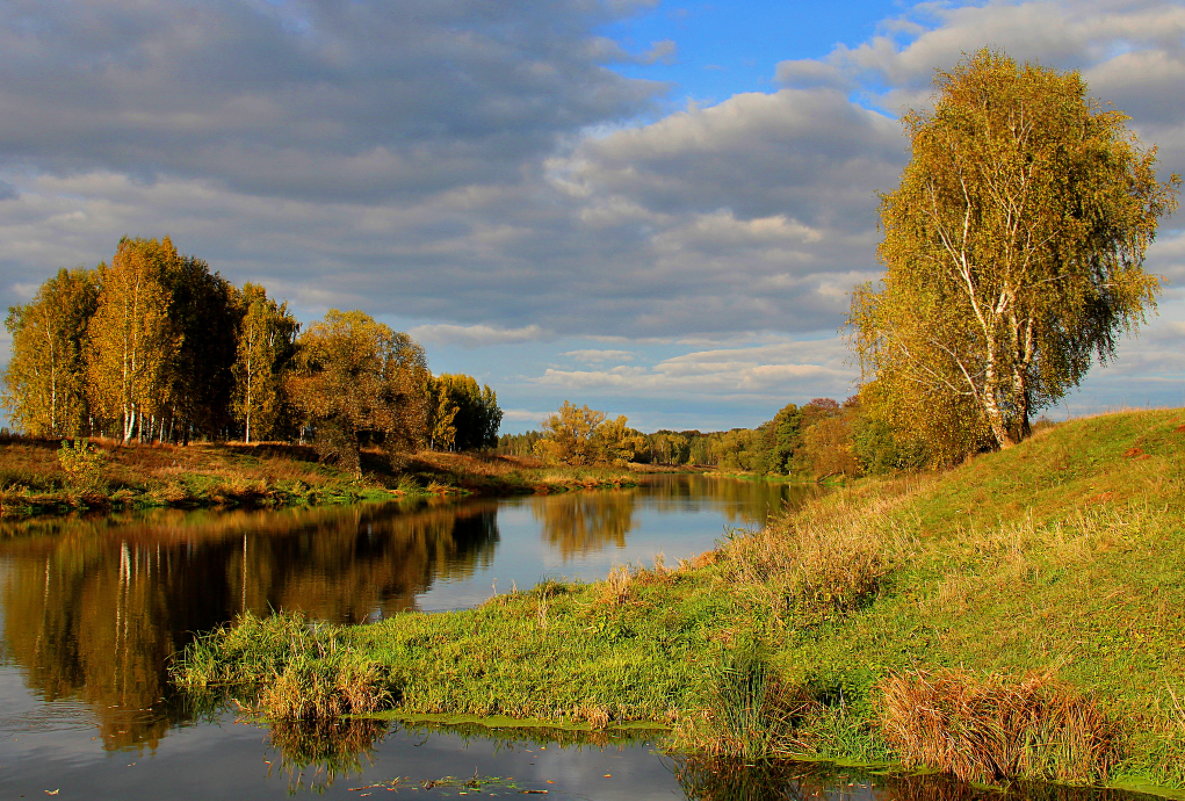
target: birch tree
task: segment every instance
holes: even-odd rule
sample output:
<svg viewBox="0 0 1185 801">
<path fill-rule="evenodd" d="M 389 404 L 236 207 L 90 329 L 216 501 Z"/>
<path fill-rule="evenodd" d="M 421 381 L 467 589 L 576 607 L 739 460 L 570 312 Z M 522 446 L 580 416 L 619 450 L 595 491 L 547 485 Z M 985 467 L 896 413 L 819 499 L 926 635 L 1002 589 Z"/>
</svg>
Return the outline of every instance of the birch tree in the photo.
<svg viewBox="0 0 1185 801">
<path fill-rule="evenodd" d="M 1156 234 L 1158 219 L 1175 207 L 1176 176 L 1161 184 L 1154 173 L 1155 150 L 1143 150 L 1119 113 L 1088 97 L 1081 75 L 1016 62 L 1000 53 L 984 49 L 936 79 L 937 98 L 933 111 L 911 112 L 904 119 L 913 152 L 898 188 L 882 198 L 881 218 L 884 235 L 878 254 L 887 268 L 882 288 L 863 287 L 852 298 L 856 345 L 898 427 L 920 426 L 948 439 L 946 447 L 1011 446 L 1028 434 L 1031 414 L 1060 398 L 1080 381 L 1094 360 L 1110 360 L 1120 335 L 1138 325 L 1154 305 L 1160 279 L 1143 270 L 1144 254 Z"/>
<path fill-rule="evenodd" d="M 170 386 L 168 369 L 179 351 L 181 338 L 169 317 L 170 294 L 164 283 L 166 274 L 180 258 L 168 237 L 160 241 L 123 238 L 110 265 L 99 265 L 100 289 L 96 311 L 88 326 L 88 393 L 93 409 L 117 427 L 118 434 L 126 443 L 148 429 L 148 421 L 168 403 Z"/>
<path fill-rule="evenodd" d="M 245 442 L 272 436 L 276 429 L 282 405 L 282 372 L 293 353 L 295 336 L 300 326 L 289 312 L 286 303 L 279 303 L 268 297 L 263 286 L 247 283 L 243 288 L 240 299 L 242 318 L 233 373 L 235 384 L 232 407 L 235 418 L 244 428 Z"/>
<path fill-rule="evenodd" d="M 73 270 L 63 270 L 43 284 L 29 304 L 11 308 L 5 323 L 12 337 L 12 356 L 5 374 L 4 404 L 11 410 L 13 422 L 21 429 L 36 436 L 78 436 L 84 433 L 89 416 L 86 392 L 86 372 L 83 357 L 83 345 L 89 320 L 95 311 L 98 294 L 97 278 L 94 272 L 81 268 Z"/>
</svg>

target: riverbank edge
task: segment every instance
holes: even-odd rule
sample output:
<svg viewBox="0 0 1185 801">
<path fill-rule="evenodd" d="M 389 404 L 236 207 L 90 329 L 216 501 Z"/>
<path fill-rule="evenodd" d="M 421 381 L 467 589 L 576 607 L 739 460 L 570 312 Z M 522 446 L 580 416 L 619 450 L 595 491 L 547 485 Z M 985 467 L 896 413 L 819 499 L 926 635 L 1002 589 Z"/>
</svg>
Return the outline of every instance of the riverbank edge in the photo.
<svg viewBox="0 0 1185 801">
<path fill-rule="evenodd" d="M 1185 530 L 1185 411 L 1162 410 L 1109 415 L 1063 423 L 1008 451 L 983 455 L 948 473 L 860 481 L 811 503 L 803 512 L 676 567 L 624 570 L 594 584 L 545 583 L 528 592 L 497 597 L 477 609 L 432 616 L 406 614 L 363 628 L 309 627 L 289 616 L 244 620 L 206 637 L 188 650 L 176 674 L 183 686 L 233 686 L 266 708 L 269 694 L 300 699 L 302 714 L 313 716 L 345 686 L 364 698 L 411 713 L 459 713 L 606 723 L 644 718 L 672 723 L 675 749 L 833 761 L 920 763 L 888 741 L 884 732 L 884 683 L 888 677 L 936 675 L 1003 689 L 1036 676 L 1047 697 L 1077 699 L 1109 720 L 1102 734 L 1109 759 L 1070 783 L 1151 791 L 1169 797 L 1185 786 L 1185 717 L 1167 699 L 1185 697 L 1179 658 L 1185 635 Z M 1019 779 L 1057 779 L 1065 764 L 1047 760 Z"/>
<path fill-rule="evenodd" d="M 411 455 L 395 470 L 385 455 L 377 451 L 363 453 L 363 473 L 360 477 L 319 462 L 310 447 L 273 443 L 250 444 L 126 445 L 101 441 L 89 441 L 88 448 L 97 455 L 91 474 L 81 477 L 68 473 L 59 457 L 59 440 L 11 437 L 0 442 L 0 517 L 14 519 L 160 508 L 200 509 L 271 508 L 357 504 L 418 497 L 473 496 L 503 497 L 637 486 L 643 467 L 554 467 L 532 459 L 424 451 Z"/>
</svg>

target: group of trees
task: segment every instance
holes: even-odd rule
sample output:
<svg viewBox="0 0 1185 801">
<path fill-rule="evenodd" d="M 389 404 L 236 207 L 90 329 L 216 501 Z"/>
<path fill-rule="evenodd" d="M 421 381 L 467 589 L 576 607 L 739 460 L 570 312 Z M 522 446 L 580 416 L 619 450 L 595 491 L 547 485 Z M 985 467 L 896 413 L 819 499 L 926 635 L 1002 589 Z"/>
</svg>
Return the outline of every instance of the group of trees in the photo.
<svg viewBox="0 0 1185 801">
<path fill-rule="evenodd" d="M 260 285 L 233 286 L 198 258 L 178 254 L 171 241 L 123 238 L 111 262 L 89 269 L 62 270 L 42 285 L 30 303 L 12 308 L 6 322 L 14 343 L 3 396 L 16 426 L 30 434 L 50 437 L 107 436 L 124 441 L 188 441 L 195 438 L 244 440 L 312 438 L 322 456 L 358 470 L 361 447 L 378 444 L 394 455 L 428 442 L 443 450 L 489 447 L 495 443 L 501 416 L 494 393 L 466 375 L 431 376 L 423 349 L 406 334 L 394 331 L 360 311 L 333 311 L 303 331 L 284 303 L 271 299 Z"/>
<path fill-rule="evenodd" d="M 1119 335 L 1139 323 L 1153 306 L 1159 280 L 1141 267 L 1161 217 L 1174 209 L 1178 177 L 1159 183 L 1154 172 L 1155 150 L 1142 150 L 1121 115 L 1088 97 L 1081 76 L 1016 62 L 1001 53 L 983 50 L 936 78 L 937 99 L 933 111 L 909 113 L 904 120 L 913 151 L 898 188 L 883 197 L 881 216 L 884 237 L 878 254 L 887 269 L 880 287 L 865 286 L 854 293 L 851 319 L 854 342 L 866 374 L 860 401 L 880 438 L 931 463 L 949 462 L 979 450 L 1009 447 L 1028 435 L 1032 415 L 1077 385 L 1093 361 L 1112 358 Z"/>
<path fill-rule="evenodd" d="M 167 238 L 161 241 L 122 239 L 110 264 L 101 264 L 95 269 L 63 270 L 43 284 L 29 304 L 12 308 L 6 322 L 13 339 L 13 353 L 6 375 L 5 401 L 17 426 L 33 435 L 58 436 L 103 433 L 121 439 L 183 439 L 227 430 L 232 424 L 232 407 L 241 401 L 231 369 L 238 357 L 238 332 L 248 298 L 196 258 L 180 256 Z M 288 345 L 297 327 L 291 321 Z"/>
<path fill-rule="evenodd" d="M 544 422 L 541 430 L 502 436 L 497 443 L 501 453 L 520 456 L 534 455 L 549 461 L 574 465 L 639 463 L 659 465 L 712 467 L 723 470 L 816 479 L 867 472 L 866 458 L 880 465 L 885 457 L 873 448 L 861 451 L 863 423 L 856 397 L 842 404 L 828 398 L 817 398 L 804 405 L 788 404 L 770 420 L 754 429 L 738 428 L 722 432 L 660 430 L 646 435 L 629 427 L 626 416 L 610 419 L 602 412 L 567 402 Z"/>
<path fill-rule="evenodd" d="M 541 435 L 532 442 L 533 453 L 543 459 L 575 466 L 594 464 L 609 464 L 622 465 L 634 461 L 638 452 L 644 447 L 645 436 L 630 427 L 624 415 L 608 420 L 604 412 L 590 409 L 587 405 L 579 407 L 565 400 L 559 411 L 544 420 Z"/>
</svg>

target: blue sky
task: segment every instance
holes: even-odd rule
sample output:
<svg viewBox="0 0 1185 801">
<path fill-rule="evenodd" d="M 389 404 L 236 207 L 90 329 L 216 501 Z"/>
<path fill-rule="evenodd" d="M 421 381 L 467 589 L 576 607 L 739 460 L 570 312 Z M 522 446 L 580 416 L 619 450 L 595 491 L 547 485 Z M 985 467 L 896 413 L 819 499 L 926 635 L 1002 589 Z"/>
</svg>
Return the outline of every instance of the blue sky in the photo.
<svg viewBox="0 0 1185 801">
<path fill-rule="evenodd" d="M 825 58 L 837 44 L 857 45 L 873 36 L 882 21 L 900 13 L 904 4 L 890 0 L 839 0 L 827 3 L 794 1 L 776 2 L 746 2 L 661 3 L 605 27 L 603 32 L 634 53 L 648 52 L 657 42 L 673 42 L 677 56 L 655 63 L 621 68 L 624 75 L 672 83 L 671 99 L 677 108 L 691 103 L 718 103 L 739 92 L 776 91 L 775 66 L 787 58 L 811 59 Z"/>
<path fill-rule="evenodd" d="M 469 372 L 498 391 L 508 432 L 531 428 L 565 399 L 629 417 L 636 427 L 717 429 L 760 424 L 785 403 L 851 395 L 857 375 L 840 332 L 851 286 L 877 277 L 876 193 L 893 188 L 907 156 L 897 115 L 927 103 L 932 72 L 987 44 L 1059 69 L 1080 69 L 1094 93 L 1127 112 L 1142 142 L 1159 145 L 1163 173 L 1185 173 L 1185 112 L 1178 81 L 1185 68 L 1185 5 L 1141 0 L 984 0 L 980 2 L 685 3 L 638 0 L 426 0 L 145 2 L 137 0 L 0 1 L 0 302 L 23 303 L 55 269 L 109 259 L 120 236 L 171 236 L 181 251 L 202 257 L 231 280 L 261 282 L 309 322 L 333 308 L 360 308 L 423 342 L 434 372 Z M 1052 414 L 1060 417 L 1118 407 L 1185 404 L 1185 238 L 1178 218 L 1165 222 L 1147 266 L 1167 279 L 1158 314 Z"/>
</svg>

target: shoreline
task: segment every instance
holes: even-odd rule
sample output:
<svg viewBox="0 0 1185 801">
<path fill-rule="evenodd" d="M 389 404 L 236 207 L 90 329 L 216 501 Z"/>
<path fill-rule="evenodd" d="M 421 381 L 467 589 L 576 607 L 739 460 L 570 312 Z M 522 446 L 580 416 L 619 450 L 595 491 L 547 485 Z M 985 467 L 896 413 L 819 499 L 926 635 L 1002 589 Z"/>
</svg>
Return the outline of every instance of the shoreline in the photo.
<svg viewBox="0 0 1185 801">
<path fill-rule="evenodd" d="M 202 509 L 258 509 L 337 505 L 386 501 L 409 497 L 466 496 L 501 497 L 635 486 L 644 470 L 613 467 L 564 468 L 549 466 L 531 459 L 422 451 L 408 457 L 402 470 L 393 470 L 385 455 L 377 451 L 364 451 L 361 477 L 318 462 L 311 447 L 285 444 L 197 443 L 188 445 L 148 444 L 123 445 L 104 441 L 91 441 L 101 465 L 84 485 L 65 471 L 58 457 L 59 440 L 12 438 L 0 442 L 0 517 L 14 520 L 82 513 L 106 513 L 155 508 Z"/>
<path fill-rule="evenodd" d="M 1162 410 L 1101 416 L 1060 424 L 1009 450 L 983 455 L 944 473 L 861 480 L 818 499 L 795 516 L 675 567 L 616 571 L 603 581 L 585 584 L 550 581 L 460 612 L 399 616 L 364 627 L 308 626 L 296 617 L 248 618 L 205 636 L 187 650 L 174 675 L 183 688 L 234 689 L 265 716 L 311 719 L 348 712 L 548 719 L 595 728 L 643 720 L 672 725 L 672 750 L 725 757 L 901 764 L 959 771 L 909 747 L 891 728 L 924 725 L 920 745 L 984 723 L 974 716 L 1016 707 L 1017 726 L 1037 725 L 1043 735 L 1011 734 L 1025 742 L 1015 764 L 959 744 L 954 755 L 1005 766 L 1006 774 L 964 775 L 985 784 L 1006 777 L 1171 794 L 1185 789 L 1185 725 L 1165 703 L 1185 636 L 1184 606 L 1185 520 L 1185 410 Z M 890 694 L 897 691 L 939 694 L 893 713 Z M 909 709 L 948 709 L 948 723 L 918 722 Z M 1068 745 L 1089 742 L 1089 760 Z M 1080 731 L 1070 719 L 1099 722 Z"/>
</svg>

